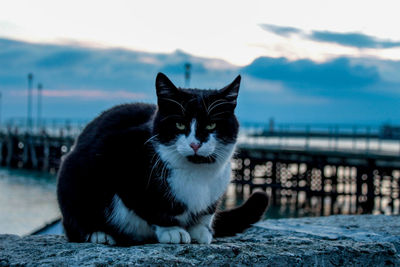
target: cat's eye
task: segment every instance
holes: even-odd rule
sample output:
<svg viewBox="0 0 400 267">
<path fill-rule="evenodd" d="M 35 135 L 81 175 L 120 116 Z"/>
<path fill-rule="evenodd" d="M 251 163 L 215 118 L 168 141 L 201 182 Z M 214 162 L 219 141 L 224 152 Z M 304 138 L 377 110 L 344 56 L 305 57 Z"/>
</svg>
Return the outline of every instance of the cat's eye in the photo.
<svg viewBox="0 0 400 267">
<path fill-rule="evenodd" d="M 176 123 L 176 125 L 177 129 L 182 130 L 183 130 L 187 127 L 183 124 L 181 123 Z"/>
<path fill-rule="evenodd" d="M 216 123 L 210 123 L 212 124 L 208 124 L 206 127 L 207 130 L 211 130 L 215 129 L 216 125 Z"/>
</svg>

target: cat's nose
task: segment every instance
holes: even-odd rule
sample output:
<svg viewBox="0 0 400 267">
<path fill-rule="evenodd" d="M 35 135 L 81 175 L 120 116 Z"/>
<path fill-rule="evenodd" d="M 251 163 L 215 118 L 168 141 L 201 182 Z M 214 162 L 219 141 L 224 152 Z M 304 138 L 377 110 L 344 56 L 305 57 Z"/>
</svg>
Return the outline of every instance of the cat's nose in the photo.
<svg viewBox="0 0 400 267">
<path fill-rule="evenodd" d="M 190 146 L 194 151 L 196 154 L 198 150 L 201 146 L 201 144 L 200 143 L 196 143 L 192 142 L 190 145 Z"/>
</svg>

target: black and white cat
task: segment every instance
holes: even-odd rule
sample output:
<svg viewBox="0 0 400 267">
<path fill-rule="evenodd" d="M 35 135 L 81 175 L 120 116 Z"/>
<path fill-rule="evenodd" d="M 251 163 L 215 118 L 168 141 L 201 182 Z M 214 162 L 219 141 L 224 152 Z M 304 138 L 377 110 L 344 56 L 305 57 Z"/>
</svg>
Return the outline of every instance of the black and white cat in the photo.
<svg viewBox="0 0 400 267">
<path fill-rule="evenodd" d="M 213 235 L 217 236 L 232 235 L 245 229 L 260 219 L 268 203 L 266 195 L 262 193 L 253 194 L 246 203 L 236 209 L 216 212 L 216 208 L 230 181 L 231 173 L 231 158 L 234 152 L 239 126 L 234 114 L 240 82 L 240 75 L 229 85 L 220 90 L 181 89 L 176 87 L 164 74 L 158 73 L 156 80 L 156 86 L 158 105 L 139 103 L 120 105 L 106 111 L 87 125 L 76 141 L 73 149 L 63 161 L 59 172 L 57 193 L 59 204 L 63 217 L 63 225 L 68 239 L 73 242 L 92 242 L 123 245 L 129 245 L 150 242 L 173 243 L 211 243 Z"/>
</svg>

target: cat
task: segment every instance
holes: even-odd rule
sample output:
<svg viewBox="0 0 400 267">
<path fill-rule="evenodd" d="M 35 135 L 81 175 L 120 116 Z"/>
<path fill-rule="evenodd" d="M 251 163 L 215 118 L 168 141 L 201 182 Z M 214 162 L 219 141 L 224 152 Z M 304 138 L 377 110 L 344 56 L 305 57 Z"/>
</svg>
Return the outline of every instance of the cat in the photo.
<svg viewBox="0 0 400 267">
<path fill-rule="evenodd" d="M 236 106 L 241 77 L 239 76 L 229 85 L 219 90 L 206 90 L 177 88 L 164 74 L 159 73 L 156 78 L 157 105 L 142 103 L 123 104 L 112 108 L 104 112 L 87 125 L 77 139 L 72 149 L 63 160 L 58 174 L 57 193 L 59 206 L 63 217 L 63 226 L 68 240 L 72 242 L 91 242 L 124 246 L 154 242 L 167 243 L 196 243 L 210 244 L 214 236 L 228 236 L 241 232 L 260 219 L 269 203 L 265 193 L 255 193 L 241 206 L 227 211 L 217 211 L 217 207 L 230 181 L 231 173 L 231 159 L 235 149 L 239 125 L 234 113 Z"/>
</svg>

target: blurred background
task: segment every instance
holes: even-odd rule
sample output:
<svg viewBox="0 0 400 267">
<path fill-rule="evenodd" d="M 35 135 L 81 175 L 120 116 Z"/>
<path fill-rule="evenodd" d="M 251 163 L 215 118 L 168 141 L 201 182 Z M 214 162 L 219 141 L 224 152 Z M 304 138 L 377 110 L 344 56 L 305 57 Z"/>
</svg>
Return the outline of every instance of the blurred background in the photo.
<svg viewBox="0 0 400 267">
<path fill-rule="evenodd" d="M 102 111 L 115 105 L 135 101 L 155 103 L 154 79 L 158 72 L 164 72 L 177 86 L 210 89 L 220 88 L 232 81 L 239 73 L 243 76 L 236 113 L 242 127 L 237 157 L 234 161 L 233 183 L 224 202 L 227 207 L 240 203 L 254 190 L 266 190 L 271 197 L 273 205 L 266 217 L 274 218 L 356 213 L 399 214 L 400 140 L 400 38 L 398 12 L 400 5 L 397 1 L 275 1 L 153 1 L 84 1 L 16 0 L 4 2 L 0 11 L 0 166 L 0 233 L 29 234 L 58 219 L 59 215 L 55 194 L 56 174 L 61 156 L 68 152 L 74 140 L 84 126 Z"/>
</svg>

